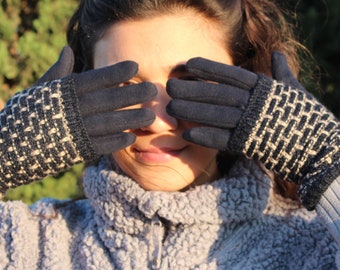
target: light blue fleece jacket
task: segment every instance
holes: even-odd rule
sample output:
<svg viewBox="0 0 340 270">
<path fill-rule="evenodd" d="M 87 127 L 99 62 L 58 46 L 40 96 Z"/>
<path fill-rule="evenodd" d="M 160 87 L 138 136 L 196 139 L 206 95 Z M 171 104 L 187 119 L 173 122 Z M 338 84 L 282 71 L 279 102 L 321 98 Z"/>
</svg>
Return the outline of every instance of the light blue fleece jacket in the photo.
<svg viewBox="0 0 340 270">
<path fill-rule="evenodd" d="M 84 180 L 85 191 L 88 199 L 75 201 L 42 200 L 30 208 L 21 202 L 0 202 L 0 269 L 63 269 L 210 269 L 330 269 L 337 269 L 336 262 L 339 258 L 339 248 L 336 242 L 339 238 L 338 231 L 327 211 L 321 212 L 332 232 L 327 230 L 314 211 L 310 212 L 300 207 L 298 203 L 281 197 L 273 192 L 271 181 L 256 164 L 248 160 L 239 161 L 231 170 L 228 176 L 212 183 L 196 187 L 185 192 L 155 192 L 145 191 L 129 178 L 112 170 L 106 161 L 102 160 L 99 166 L 86 168 Z"/>
</svg>

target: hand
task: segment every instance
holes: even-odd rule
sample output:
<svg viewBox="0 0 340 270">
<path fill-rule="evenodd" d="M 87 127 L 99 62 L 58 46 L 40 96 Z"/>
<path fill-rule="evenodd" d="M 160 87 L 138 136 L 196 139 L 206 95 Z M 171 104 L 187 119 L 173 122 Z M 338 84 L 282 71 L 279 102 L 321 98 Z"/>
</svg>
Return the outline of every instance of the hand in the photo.
<svg viewBox="0 0 340 270">
<path fill-rule="evenodd" d="M 238 67 L 226 65 L 199 58 L 192 59 L 187 64 L 187 70 L 201 81 L 187 81 L 175 79 L 168 80 L 167 91 L 173 99 L 167 107 L 167 112 L 174 117 L 188 121 L 203 124 L 185 131 L 183 135 L 188 141 L 209 147 L 241 154 L 262 162 L 268 169 L 276 172 L 284 179 L 300 184 L 299 194 L 302 202 L 308 209 L 313 209 L 322 194 L 330 184 L 340 173 L 339 159 L 340 129 L 338 120 L 300 85 L 290 72 L 285 58 L 278 54 L 273 54 L 273 75 L 289 81 L 293 86 L 254 73 Z"/>
<path fill-rule="evenodd" d="M 151 110 L 143 109 L 125 109 L 125 107 L 145 102 L 151 100 L 157 93 L 155 86 L 150 83 L 144 83 L 120 87 L 120 85 L 128 80 L 136 74 L 138 67 L 136 63 L 129 61 L 120 63 L 107 67 L 76 74 L 72 74 L 74 58 L 72 50 L 67 46 L 62 52 L 58 61 L 35 85 L 14 95 L 6 104 L 5 108 L 0 113 L 0 153 L 0 193 L 4 193 L 7 189 L 22 185 L 65 170 L 77 163 L 96 159 L 99 155 L 108 154 L 121 149 L 134 142 L 135 135 L 125 130 L 151 125 L 155 117 Z"/>
<path fill-rule="evenodd" d="M 169 80 L 167 90 L 170 96 L 176 99 L 168 105 L 168 112 L 175 117 L 180 118 L 185 115 L 184 120 L 201 123 L 210 127 L 198 127 L 185 131 L 183 135 L 185 139 L 207 147 L 223 150 L 228 150 L 228 144 L 231 134 L 238 124 L 243 113 L 248 104 L 251 92 L 258 80 L 258 75 L 241 68 L 212 62 L 200 58 L 196 58 L 188 62 L 187 69 L 200 80 L 207 80 L 220 83 L 218 84 L 208 84 L 204 81 L 185 81 L 174 79 Z M 290 70 L 287 63 L 286 58 L 282 53 L 274 52 L 272 56 L 272 70 L 273 78 L 279 81 L 282 81 L 298 89 L 304 89 L 294 76 Z M 200 70 L 199 66 L 203 66 L 204 64 L 208 64 L 207 69 Z M 189 107 L 186 101 L 193 101 Z M 221 121 L 222 115 L 226 115 L 226 118 Z"/>
<path fill-rule="evenodd" d="M 58 60 L 38 81 L 35 85 L 40 85 L 46 82 L 62 78 L 60 82 L 62 88 L 67 88 L 71 85 L 73 86 L 77 97 L 81 116 L 86 130 L 95 152 L 99 155 L 108 154 L 123 148 L 131 144 L 135 141 L 135 135 L 131 133 L 123 132 L 125 130 L 138 128 L 149 125 L 154 121 L 155 116 L 151 111 L 146 109 L 122 110 L 125 107 L 145 102 L 151 100 L 157 93 L 156 88 L 150 83 L 144 83 L 122 87 L 116 87 L 121 83 L 127 81 L 136 74 L 138 67 L 136 63 L 129 61 L 123 62 L 109 67 L 93 70 L 78 74 L 71 74 L 74 63 L 74 56 L 71 47 L 65 47 L 62 51 Z M 71 109 L 66 107 L 66 110 Z"/>
<path fill-rule="evenodd" d="M 167 112 L 174 117 L 188 121 L 202 124 L 204 126 L 195 127 L 185 131 L 183 137 L 187 140 L 206 147 L 222 150 L 230 150 L 228 144 L 233 131 L 238 124 L 248 104 L 251 89 L 254 87 L 258 80 L 258 75 L 241 68 L 233 66 L 229 66 L 200 58 L 194 58 L 187 63 L 186 67 L 189 72 L 198 79 L 195 81 L 188 81 L 176 79 L 170 79 L 167 84 L 167 92 L 173 99 L 167 107 Z"/>
</svg>

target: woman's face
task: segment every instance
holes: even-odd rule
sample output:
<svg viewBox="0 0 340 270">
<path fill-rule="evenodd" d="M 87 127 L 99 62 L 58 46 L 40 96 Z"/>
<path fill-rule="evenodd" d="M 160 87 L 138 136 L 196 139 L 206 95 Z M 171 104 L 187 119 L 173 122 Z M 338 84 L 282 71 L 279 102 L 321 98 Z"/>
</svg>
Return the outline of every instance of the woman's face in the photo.
<svg viewBox="0 0 340 270">
<path fill-rule="evenodd" d="M 210 20 L 202 17 L 195 12 L 187 10 L 174 15 L 168 15 L 133 21 L 120 22 L 111 26 L 106 32 L 102 39 L 97 42 L 94 51 L 94 64 L 95 68 L 105 67 L 126 60 L 133 60 L 139 64 L 139 70 L 137 75 L 126 83 L 139 83 L 143 81 L 148 81 L 154 83 L 158 90 L 158 96 L 151 102 L 129 107 L 130 108 L 148 108 L 154 112 L 156 118 L 152 125 L 136 130 L 128 130 L 137 136 L 134 144 L 120 151 L 113 153 L 113 157 L 124 172 L 132 178 L 143 188 L 147 190 L 176 191 L 184 189 L 190 186 L 204 183 L 216 179 L 218 175 L 216 160 L 217 151 L 189 143 L 182 138 L 182 132 L 195 124 L 175 119 L 168 115 L 165 108 L 170 99 L 166 92 L 166 83 L 169 78 L 186 78 L 190 75 L 185 71 L 184 66 L 187 61 L 194 57 L 202 57 L 221 62 L 232 64 L 231 58 L 225 47 L 222 32 L 217 24 Z"/>
</svg>

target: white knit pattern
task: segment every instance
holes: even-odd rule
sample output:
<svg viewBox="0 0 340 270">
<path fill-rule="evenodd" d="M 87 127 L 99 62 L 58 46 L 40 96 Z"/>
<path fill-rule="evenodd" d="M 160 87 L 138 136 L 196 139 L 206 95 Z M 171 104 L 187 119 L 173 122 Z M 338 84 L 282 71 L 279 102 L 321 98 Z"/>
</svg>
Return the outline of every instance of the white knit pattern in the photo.
<svg viewBox="0 0 340 270">
<path fill-rule="evenodd" d="M 15 187 L 60 171 L 70 166 L 83 160 L 78 151 L 74 142 L 74 139 L 68 127 L 69 124 L 66 118 L 62 95 L 61 82 L 57 80 L 41 86 L 33 87 L 18 93 L 10 99 L 6 106 L 0 114 L 0 148 L 2 154 L 0 160 L 0 191 L 4 192 L 8 188 Z"/>
</svg>

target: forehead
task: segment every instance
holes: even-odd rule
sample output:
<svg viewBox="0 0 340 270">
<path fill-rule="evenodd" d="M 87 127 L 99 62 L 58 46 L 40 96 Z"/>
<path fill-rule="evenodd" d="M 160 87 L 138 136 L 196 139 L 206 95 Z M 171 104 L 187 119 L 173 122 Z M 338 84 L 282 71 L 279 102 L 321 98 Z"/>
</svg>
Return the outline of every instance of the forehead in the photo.
<svg viewBox="0 0 340 270">
<path fill-rule="evenodd" d="M 114 24 L 108 29 L 103 37 L 99 40 L 95 46 L 94 55 L 94 61 L 95 67 L 100 67 L 112 64 L 126 60 L 133 60 L 140 64 L 151 65 L 171 65 L 180 63 L 184 63 L 191 58 L 199 56 L 213 60 L 230 64 L 231 62 L 230 56 L 225 46 L 225 37 L 221 28 L 216 22 L 205 18 L 191 11 L 188 11 L 181 14 L 176 15 L 164 15 L 147 19 L 132 21 L 125 21 Z"/>
</svg>

